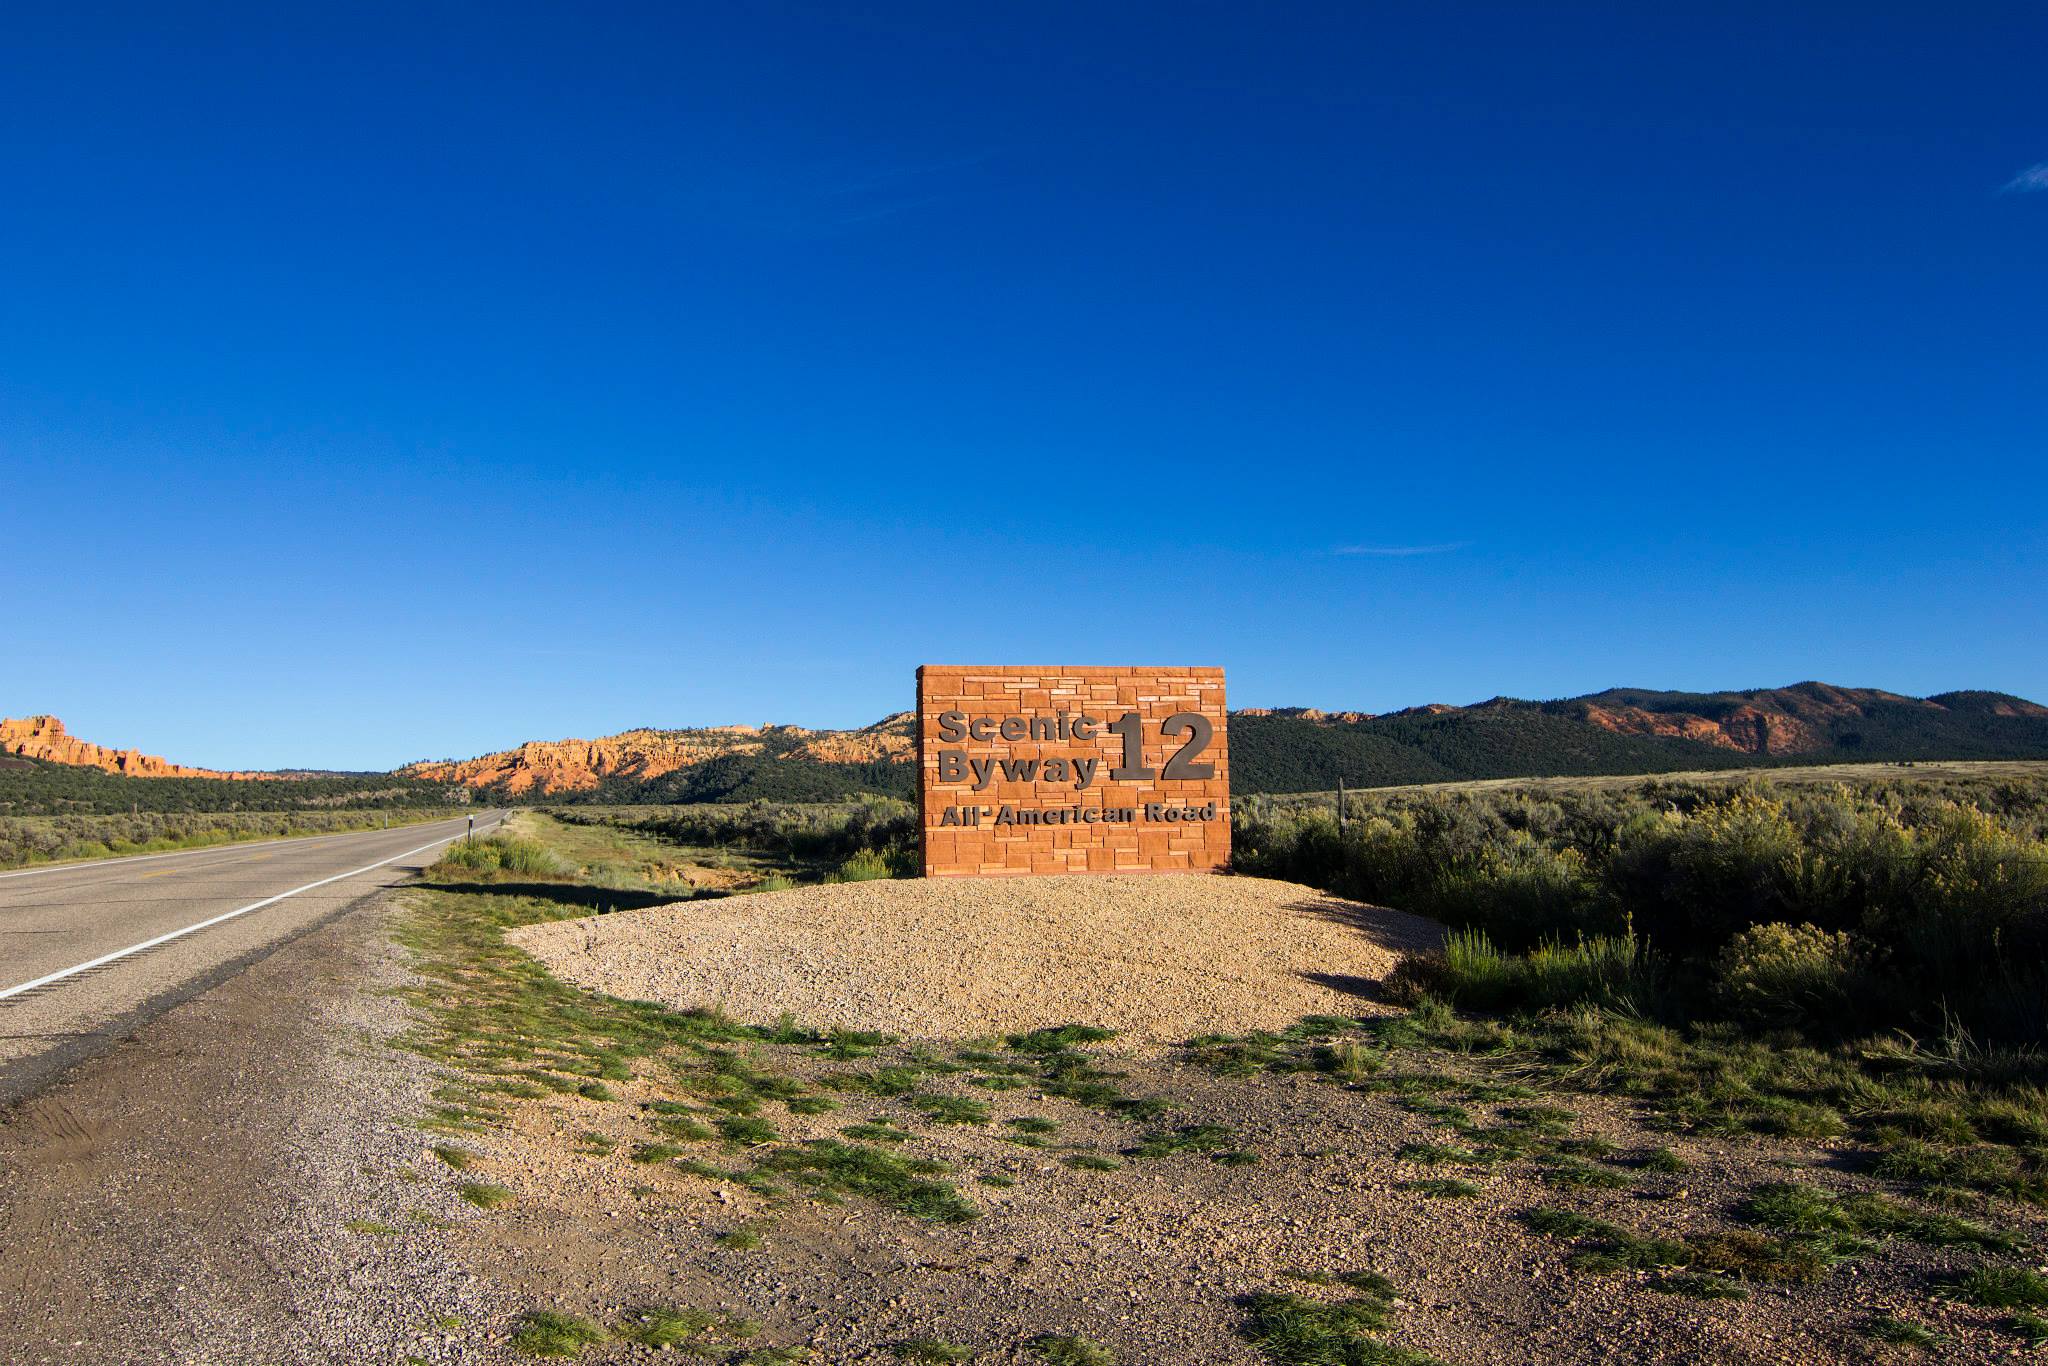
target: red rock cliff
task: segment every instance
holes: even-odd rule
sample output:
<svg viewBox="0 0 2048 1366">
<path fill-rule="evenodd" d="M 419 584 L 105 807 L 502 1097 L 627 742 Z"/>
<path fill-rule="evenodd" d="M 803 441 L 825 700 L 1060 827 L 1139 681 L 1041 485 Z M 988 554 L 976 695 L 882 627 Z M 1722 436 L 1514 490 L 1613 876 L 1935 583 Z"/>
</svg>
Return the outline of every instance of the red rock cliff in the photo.
<svg viewBox="0 0 2048 1366">
<path fill-rule="evenodd" d="M 592 740 L 578 739 L 525 743 L 519 747 L 466 760 L 417 762 L 399 771 L 407 776 L 477 787 L 500 786 L 510 794 L 569 792 L 593 789 L 614 776 L 643 781 L 731 754 L 756 754 L 771 749 L 785 756 L 840 764 L 909 759 L 914 751 L 909 713 L 901 713 L 855 731 L 812 730 L 793 726 L 733 726 L 680 730 L 636 729 Z"/>
<path fill-rule="evenodd" d="M 0 719 L 0 753 L 13 754 L 70 765 L 95 767 L 111 773 L 134 777 L 184 777 L 247 780 L 271 779 L 277 775 L 257 772 L 230 772 L 183 766 L 133 749 L 116 750 L 76 738 L 67 732 L 61 720 L 53 716 L 41 715 L 17 719 Z"/>
</svg>

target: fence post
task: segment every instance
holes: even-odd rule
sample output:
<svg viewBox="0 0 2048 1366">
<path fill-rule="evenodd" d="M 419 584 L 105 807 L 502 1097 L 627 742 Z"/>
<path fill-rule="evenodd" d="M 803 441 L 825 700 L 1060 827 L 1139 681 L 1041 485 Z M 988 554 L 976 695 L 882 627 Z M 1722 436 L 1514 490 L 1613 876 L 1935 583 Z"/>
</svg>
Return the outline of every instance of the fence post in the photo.
<svg viewBox="0 0 2048 1366">
<path fill-rule="evenodd" d="M 1346 793 L 1344 780 L 1340 774 L 1338 779 L 1337 796 L 1337 829 L 1341 839 L 1345 830 L 1346 822 Z"/>
</svg>

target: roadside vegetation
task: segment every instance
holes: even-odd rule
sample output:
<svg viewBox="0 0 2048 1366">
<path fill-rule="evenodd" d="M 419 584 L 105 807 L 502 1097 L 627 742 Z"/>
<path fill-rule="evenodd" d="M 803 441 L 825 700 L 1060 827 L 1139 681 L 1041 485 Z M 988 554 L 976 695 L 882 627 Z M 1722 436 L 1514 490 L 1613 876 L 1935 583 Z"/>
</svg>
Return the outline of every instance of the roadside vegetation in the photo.
<svg viewBox="0 0 2048 1366">
<path fill-rule="evenodd" d="M 2035 1086 L 2048 1076 L 2048 780 L 1785 789 L 1752 783 L 1734 791 L 1652 782 L 1627 790 L 1408 794 L 1353 802 L 1344 831 L 1326 811 L 1251 809 L 1240 814 L 1235 867 L 1429 915 L 1453 927 L 1441 954 L 1408 960 L 1389 989 L 1397 1003 L 1420 1005 L 1415 1026 L 1465 1051 L 1511 1050 L 1544 1057 L 1565 1073 L 1655 1100 L 1674 1122 L 1756 1132 L 1836 1133 L 1863 1124 L 1890 1142 L 2040 1144 L 2048 1127 Z M 1437 1005 L 1508 1019 L 1455 1019 Z"/>
<path fill-rule="evenodd" d="M 92 859 L 197 848 L 248 841 L 365 830 L 438 820 L 465 813 L 463 808 L 404 807 L 392 810 L 184 812 L 143 811 L 131 814 L 36 817 L 0 816 L 0 868 L 22 867 L 43 862 Z"/>
<path fill-rule="evenodd" d="M 471 798 L 466 790 L 391 773 L 341 773 L 245 780 L 213 778 L 131 777 L 96 768 L 0 754 L 0 817 L 84 815 L 227 813 L 421 809 L 447 807 Z"/>
<path fill-rule="evenodd" d="M 1190 1058 L 1226 1074 L 1307 1072 L 1403 1106 L 1440 1126 L 1440 1137 L 1404 1149 L 1425 1194 L 1468 1197 L 1487 1173 L 1528 1170 L 1565 1197 L 1522 1210 L 1525 1227 L 1555 1242 L 1578 1274 L 1640 1276 L 1648 1289 L 1698 1299 L 1744 1299 L 1754 1286 L 1824 1282 L 1838 1266 L 1913 1247 L 1912 1264 L 1965 1269 L 1920 1278 L 1926 1301 L 2011 1311 L 2003 1331 L 2028 1340 L 2039 1249 L 2030 1233 L 2048 1193 L 2048 783 L 2038 780 L 1811 787 L 1642 783 L 1630 787 L 1384 794 L 1354 798 L 1341 831 L 1329 810 L 1240 805 L 1235 867 L 1433 916 L 1453 927 L 1441 953 L 1406 959 L 1384 993 L 1409 1014 L 1375 1021 L 1313 1021 L 1290 1033 L 1196 1040 Z M 1713 1225 L 1669 1233 L 1611 1216 L 1599 1192 L 1636 1189 L 1686 1165 L 1669 1147 L 1633 1152 L 1570 1138 L 1573 1092 L 1620 1098 L 1656 1133 L 1820 1151 L 1832 1179 L 1759 1181 Z M 1868 1319 L 1867 1336 L 1908 1346 L 1935 1340 L 1925 1325 L 1886 1313 Z"/>
<path fill-rule="evenodd" d="M 607 826 L 644 835 L 670 846 L 704 851 L 711 859 L 749 859 L 793 876 L 817 876 L 853 865 L 865 875 L 911 876 L 917 871 L 918 829 L 912 804 L 884 797 L 868 797 L 852 802 L 809 804 L 766 802 L 667 806 L 547 807 L 544 813 L 560 823 L 577 826 Z"/>
<path fill-rule="evenodd" d="M 1245 802 L 1237 812 L 1234 867 L 1421 914 L 1468 932 L 1410 975 L 1413 990 L 1486 1012 L 1590 1004 L 1681 1026 L 1713 1022 L 1755 1039 L 1786 1031 L 1817 1044 L 1899 1029 L 1954 1054 L 2048 1045 L 2048 779 L 1974 783 L 1897 781 L 1825 788 L 1646 783 L 1631 789 L 1404 793 L 1353 801 L 1342 833 L 1329 813 Z"/>
<path fill-rule="evenodd" d="M 2026 996 L 2039 996 L 2043 790 L 2028 784 L 1784 788 L 1656 783 L 1629 788 L 1358 798 L 1340 835 L 1328 814 L 1242 804 L 1239 867 L 1437 916 L 1457 927 L 1440 954 L 1411 959 L 1386 987 L 1405 1014 L 1313 1017 L 1283 1031 L 1192 1039 L 1171 1063 L 1134 1065 L 1101 1052 L 1107 1033 L 1082 1024 L 948 1046 L 613 1000 L 562 984 L 502 938 L 509 926 L 646 904 L 738 892 L 893 871 L 908 816 L 877 802 L 824 807 L 598 808 L 519 815 L 508 836 L 459 844 L 430 873 L 403 931 L 419 966 L 420 1027 L 406 1043 L 444 1067 L 437 1109 L 421 1119 L 450 1178 L 516 1218 L 522 1182 L 484 1155 L 529 1102 L 566 1112 L 551 1129 L 574 1160 L 626 1166 L 641 1191 L 689 1190 L 712 1215 L 696 1232 L 706 1257 L 776 1258 L 808 1209 L 871 1209 L 933 1231 L 974 1229 L 1018 1187 L 1060 1178 L 1120 1189 L 1248 1179 L 1304 1159 L 1285 1121 L 1246 1131 L 1236 1113 L 1306 1114 L 1294 1086 L 1319 1084 L 1333 1103 L 1405 1114 L 1401 1141 L 1348 1154 L 1394 1170 L 1379 1196 L 1442 1211 L 1506 1207 L 1515 1243 L 1561 1278 L 1596 1278 L 1695 1306 L 1826 1317 L 1819 1341 L 2002 1350 L 2048 1340 L 2040 1238 L 2048 1202 L 2048 1090 Z M 1271 1362 L 1428 1363 L 1393 1323 L 1393 1293 L 1374 1273 L 1275 1269 L 1275 1283 L 1233 1302 L 1220 1326 Z M 1022 1338 L 905 1337 L 891 1352 L 904 1360 L 965 1360 L 964 1353 L 1113 1362 L 1112 1350 L 1055 1321 Z M 542 1318 L 526 1349 L 598 1354 L 643 1339 L 596 1303 L 579 1306 L 596 1338 Z M 800 1358 L 709 1330 L 682 1341 L 728 1361 Z"/>
</svg>

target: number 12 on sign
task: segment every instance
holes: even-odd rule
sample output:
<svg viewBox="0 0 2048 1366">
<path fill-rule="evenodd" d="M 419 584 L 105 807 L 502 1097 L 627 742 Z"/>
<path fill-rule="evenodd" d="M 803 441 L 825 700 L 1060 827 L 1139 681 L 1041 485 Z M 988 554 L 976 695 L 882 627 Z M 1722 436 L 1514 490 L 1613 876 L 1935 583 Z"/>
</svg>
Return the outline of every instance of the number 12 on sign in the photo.
<svg viewBox="0 0 2048 1366">
<path fill-rule="evenodd" d="M 1203 781 L 1214 777 L 1214 765 L 1192 762 L 1210 745 L 1214 727 L 1208 718 L 1197 712 L 1182 712 L 1171 715 L 1161 725 L 1161 735 L 1166 738 L 1188 733 L 1189 738 L 1167 761 L 1163 775 L 1143 763 L 1143 723 L 1139 712 L 1127 711 L 1107 728 L 1122 739 L 1122 762 L 1109 773 L 1113 781 L 1131 782 L 1146 781 L 1162 776 L 1166 781 Z"/>
</svg>

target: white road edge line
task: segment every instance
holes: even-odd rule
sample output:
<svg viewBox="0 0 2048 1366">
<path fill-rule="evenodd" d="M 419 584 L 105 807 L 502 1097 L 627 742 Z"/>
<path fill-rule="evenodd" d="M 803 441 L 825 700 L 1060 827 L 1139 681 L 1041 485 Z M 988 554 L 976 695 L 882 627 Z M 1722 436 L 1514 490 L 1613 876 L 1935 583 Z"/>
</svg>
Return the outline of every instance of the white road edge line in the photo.
<svg viewBox="0 0 2048 1366">
<path fill-rule="evenodd" d="M 371 871 L 428 849 L 463 837 L 463 832 L 439 839 L 354 870 L 322 879 L 123 948 L 0 991 L 0 1001 L 65 979 L 276 903 L 307 891 Z"/>
<path fill-rule="evenodd" d="M 99 869 L 131 862 L 245 852 L 251 849 L 314 840 L 345 838 L 358 835 L 391 833 L 383 829 L 366 829 L 293 837 L 233 841 L 228 844 L 150 854 L 81 860 L 0 873 L 0 880 L 31 876 Z M 424 826 L 463 818 L 458 816 L 417 823 Z"/>
</svg>

